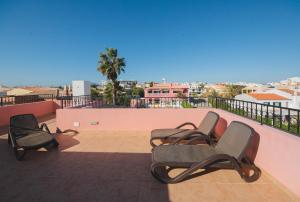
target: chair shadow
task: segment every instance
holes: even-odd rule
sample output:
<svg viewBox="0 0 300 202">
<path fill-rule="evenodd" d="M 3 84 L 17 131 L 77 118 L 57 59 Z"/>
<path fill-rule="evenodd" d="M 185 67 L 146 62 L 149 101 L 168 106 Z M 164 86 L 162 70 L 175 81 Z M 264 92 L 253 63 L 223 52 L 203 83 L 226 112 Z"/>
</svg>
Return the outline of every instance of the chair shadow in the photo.
<svg viewBox="0 0 300 202">
<path fill-rule="evenodd" d="M 13 153 L 7 145 L 7 141 L 0 140 L 0 151 L 1 168 L 0 176 L 1 182 L 0 186 L 1 192 L 1 200 L 6 201 L 21 201 L 25 198 L 32 201 L 170 201 L 169 197 L 168 186 L 158 182 L 150 175 L 151 153 L 133 153 L 99 152 L 69 151 L 62 150 L 52 151 L 37 151 L 26 155 L 24 161 L 18 161 L 14 158 Z M 66 138 L 67 134 L 62 137 Z"/>
<path fill-rule="evenodd" d="M 59 151 L 63 151 L 80 144 L 80 140 L 79 142 L 75 137 L 80 133 L 77 131 L 72 129 L 68 129 L 63 131 L 59 133 L 56 133 L 55 135 L 56 139 L 59 143 Z"/>
</svg>

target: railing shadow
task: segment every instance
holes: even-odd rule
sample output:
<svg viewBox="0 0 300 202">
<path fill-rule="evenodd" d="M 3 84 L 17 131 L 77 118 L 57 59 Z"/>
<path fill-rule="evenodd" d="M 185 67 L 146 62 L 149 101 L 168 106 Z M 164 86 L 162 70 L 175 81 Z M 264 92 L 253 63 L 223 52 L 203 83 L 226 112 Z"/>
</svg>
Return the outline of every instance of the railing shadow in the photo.
<svg viewBox="0 0 300 202">
<path fill-rule="evenodd" d="M 1 168 L 0 177 L 1 181 L 0 188 L 2 201 L 21 201 L 25 199 L 29 201 L 170 201 L 167 185 L 158 182 L 150 175 L 151 153 L 128 153 L 67 151 L 57 150 L 32 152 L 25 157 L 24 161 L 17 161 L 14 157 L 13 153 L 7 145 L 7 141 L 0 140 L 0 160 Z"/>
</svg>

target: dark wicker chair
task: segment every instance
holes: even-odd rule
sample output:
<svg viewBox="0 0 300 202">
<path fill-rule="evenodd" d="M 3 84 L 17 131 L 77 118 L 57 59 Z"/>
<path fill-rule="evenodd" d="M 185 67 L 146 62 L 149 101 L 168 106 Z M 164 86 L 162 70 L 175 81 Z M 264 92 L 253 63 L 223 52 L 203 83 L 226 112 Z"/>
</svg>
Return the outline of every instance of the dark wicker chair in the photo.
<svg viewBox="0 0 300 202">
<path fill-rule="evenodd" d="M 8 140 L 9 145 L 11 145 L 14 151 L 15 155 L 18 160 L 22 159 L 26 153 L 27 150 L 40 149 L 38 148 L 46 147 L 50 145 L 57 147 L 58 143 L 49 130 L 46 124 L 42 123 L 40 127 L 36 118 L 33 114 L 23 114 L 21 115 L 12 116 L 10 119 L 9 133 Z"/>
<path fill-rule="evenodd" d="M 164 183 L 177 183 L 190 178 L 200 169 L 204 169 L 203 171 L 196 174 L 201 175 L 220 169 L 235 169 L 246 182 L 251 182 L 257 180 L 260 176 L 260 170 L 246 157 L 246 150 L 249 146 L 254 134 L 254 130 L 249 126 L 240 122 L 234 121 L 229 125 L 224 134 L 220 139 L 215 147 L 206 144 L 198 145 L 163 145 L 153 148 L 152 155 L 151 173 L 155 178 Z M 186 169 L 175 177 L 168 176 L 170 171 L 177 168 L 184 168 Z"/>
<path fill-rule="evenodd" d="M 183 141 L 184 140 L 188 140 L 187 144 L 188 144 L 195 141 L 196 140 L 204 141 L 209 144 L 212 144 L 216 142 L 214 135 L 213 136 L 214 129 L 219 119 L 219 115 L 215 112 L 209 111 L 202 121 L 198 127 L 196 127 L 194 123 L 188 122 L 184 123 L 175 128 L 171 129 L 172 128 L 166 129 L 156 129 L 152 131 L 151 132 L 151 136 L 150 143 L 152 147 L 154 147 L 159 146 L 154 143 L 155 140 L 161 140 L 163 143 L 160 145 L 167 143 L 179 143 Z M 182 129 L 183 126 L 186 126 L 189 125 L 193 127 L 195 129 Z"/>
</svg>

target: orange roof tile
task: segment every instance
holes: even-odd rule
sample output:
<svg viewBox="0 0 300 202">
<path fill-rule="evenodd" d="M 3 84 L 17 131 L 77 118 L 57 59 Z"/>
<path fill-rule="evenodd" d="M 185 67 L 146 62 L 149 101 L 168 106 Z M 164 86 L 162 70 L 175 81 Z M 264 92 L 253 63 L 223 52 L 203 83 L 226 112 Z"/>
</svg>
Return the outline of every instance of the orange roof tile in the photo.
<svg viewBox="0 0 300 202">
<path fill-rule="evenodd" d="M 247 94 L 254 98 L 258 100 L 288 100 L 288 98 L 275 94 L 271 93 L 251 93 Z"/>
<path fill-rule="evenodd" d="M 294 90 L 283 88 L 285 89 L 278 89 L 278 90 L 288 93 L 292 95 L 294 95 L 295 90 L 294 92 Z M 297 95 L 300 96 L 300 93 L 298 92 L 297 91 Z"/>
</svg>

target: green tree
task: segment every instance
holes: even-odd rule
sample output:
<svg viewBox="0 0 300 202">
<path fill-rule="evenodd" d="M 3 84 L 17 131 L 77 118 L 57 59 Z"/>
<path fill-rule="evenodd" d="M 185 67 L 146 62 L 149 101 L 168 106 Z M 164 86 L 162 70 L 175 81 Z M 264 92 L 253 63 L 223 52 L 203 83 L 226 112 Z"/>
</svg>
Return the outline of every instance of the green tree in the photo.
<svg viewBox="0 0 300 202">
<path fill-rule="evenodd" d="M 212 97 L 219 97 L 219 95 L 217 91 L 213 89 L 209 89 L 201 96 L 205 98 Z"/>
<path fill-rule="evenodd" d="M 91 96 L 94 97 L 99 97 L 100 95 L 99 91 L 95 88 L 92 87 L 91 90 Z"/>
<path fill-rule="evenodd" d="M 225 88 L 226 86 L 226 90 L 225 97 L 228 98 L 233 98 L 237 95 L 241 94 L 242 93 L 242 89 L 246 86 L 236 85 L 226 85 Z"/>
<path fill-rule="evenodd" d="M 119 85 L 118 78 L 119 75 L 123 72 L 125 72 L 125 65 L 126 67 L 125 59 L 123 58 L 118 57 L 118 53 L 117 49 L 113 48 L 107 48 L 105 52 L 100 53 L 100 60 L 98 61 L 98 65 L 97 70 L 107 77 L 107 79 L 111 81 L 112 83 L 112 104 L 116 105 L 116 98 Z"/>
<path fill-rule="evenodd" d="M 132 89 L 131 95 L 135 97 L 144 97 L 144 89 L 142 88 L 135 87 L 133 88 Z"/>
</svg>

